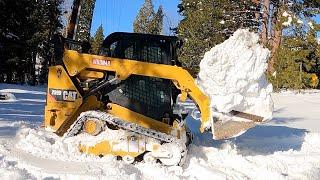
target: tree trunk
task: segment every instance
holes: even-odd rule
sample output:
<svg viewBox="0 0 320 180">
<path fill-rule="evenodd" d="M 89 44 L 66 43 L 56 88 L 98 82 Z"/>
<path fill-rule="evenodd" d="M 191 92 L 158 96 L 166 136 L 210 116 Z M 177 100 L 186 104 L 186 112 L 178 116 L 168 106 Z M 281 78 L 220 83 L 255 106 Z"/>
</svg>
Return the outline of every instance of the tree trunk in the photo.
<svg viewBox="0 0 320 180">
<path fill-rule="evenodd" d="M 261 7 L 261 6 L 260 2 L 261 4 L 260 0 L 252 0 L 252 1 L 255 5 L 257 8 Z M 260 13 L 259 12 L 255 12 L 255 19 L 258 23 L 260 18 Z"/>
<path fill-rule="evenodd" d="M 261 38 L 261 42 L 265 45 L 267 45 L 268 35 L 268 24 L 269 20 L 270 6 L 270 0 L 264 0 L 262 4 L 262 11 L 263 9 L 262 18 L 262 23 Z"/>
<path fill-rule="evenodd" d="M 271 47 L 271 57 L 268 63 L 268 71 L 270 74 L 274 73 L 274 66 L 277 56 L 277 52 L 281 44 L 282 34 L 282 30 L 283 28 L 281 20 L 280 22 L 280 18 L 282 15 L 282 7 L 279 7 L 277 10 L 276 14 L 273 19 L 272 22 L 272 40 L 269 42 Z"/>
<path fill-rule="evenodd" d="M 282 30 L 280 29 L 276 29 L 274 32 L 274 37 L 272 42 L 271 57 L 268 64 L 268 72 L 272 74 L 273 72 L 274 74 L 274 66 L 277 56 L 276 57 L 277 53 L 277 52 L 280 46 L 282 37 Z"/>
</svg>

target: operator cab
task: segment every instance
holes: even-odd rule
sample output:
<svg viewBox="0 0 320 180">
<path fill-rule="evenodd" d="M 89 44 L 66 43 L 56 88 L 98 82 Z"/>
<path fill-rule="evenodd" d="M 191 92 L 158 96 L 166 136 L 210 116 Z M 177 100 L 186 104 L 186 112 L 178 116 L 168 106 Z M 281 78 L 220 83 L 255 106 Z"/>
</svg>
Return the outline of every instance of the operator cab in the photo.
<svg viewBox="0 0 320 180">
<path fill-rule="evenodd" d="M 135 75 L 131 75 L 128 79 L 124 80 L 113 89 L 107 93 L 107 99 L 112 102 L 129 109 L 133 111 L 163 122 L 165 121 L 171 124 L 176 117 L 173 113 L 173 107 L 176 102 L 177 96 L 180 92 L 170 80 L 158 78 L 141 76 Z M 104 41 L 100 50 L 100 55 L 117 58 L 128 59 L 159 64 L 176 65 L 180 66 L 180 62 L 178 61 L 177 50 L 181 45 L 181 41 L 179 41 L 177 37 L 171 36 L 153 35 L 149 34 L 129 33 L 116 32 L 108 36 Z M 108 77 L 111 79 L 114 77 Z"/>
</svg>

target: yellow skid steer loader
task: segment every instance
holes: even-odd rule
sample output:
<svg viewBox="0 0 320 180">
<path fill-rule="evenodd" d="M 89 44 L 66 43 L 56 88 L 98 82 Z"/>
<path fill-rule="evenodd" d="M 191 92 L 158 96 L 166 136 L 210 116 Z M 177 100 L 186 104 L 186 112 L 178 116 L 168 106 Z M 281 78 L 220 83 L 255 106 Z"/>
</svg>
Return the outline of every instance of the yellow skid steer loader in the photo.
<svg viewBox="0 0 320 180">
<path fill-rule="evenodd" d="M 88 143 L 84 142 L 79 144 L 79 150 L 84 153 L 102 156 L 110 154 L 122 158 L 126 163 L 131 163 L 138 159 L 142 159 L 147 162 L 154 161 L 159 161 L 165 165 L 177 165 L 182 163 L 187 152 L 187 146 L 191 141 L 192 137 L 185 123 L 188 112 L 177 103 L 178 96 L 182 102 L 189 98 L 193 100 L 201 114 L 201 124 L 200 131 L 203 132 L 210 127 L 215 138 L 220 139 L 231 137 L 261 122 L 264 118 L 236 111 L 231 112 L 237 116 L 252 120 L 245 122 L 231 121 L 225 124 L 218 120 L 211 117 L 210 99 L 205 93 L 201 91 L 188 71 L 181 67 L 177 55 L 177 50 L 181 44 L 177 37 L 131 33 L 118 33 L 110 34 L 104 41 L 99 55 L 89 53 L 89 45 L 59 36 L 54 37 L 54 65 L 49 67 L 47 100 L 45 110 L 45 127 L 53 130 L 56 134 L 66 137 L 80 136 L 86 134 L 82 137 L 97 137 L 98 140 Z M 76 46 L 83 46 L 80 50 L 70 50 Z"/>
</svg>

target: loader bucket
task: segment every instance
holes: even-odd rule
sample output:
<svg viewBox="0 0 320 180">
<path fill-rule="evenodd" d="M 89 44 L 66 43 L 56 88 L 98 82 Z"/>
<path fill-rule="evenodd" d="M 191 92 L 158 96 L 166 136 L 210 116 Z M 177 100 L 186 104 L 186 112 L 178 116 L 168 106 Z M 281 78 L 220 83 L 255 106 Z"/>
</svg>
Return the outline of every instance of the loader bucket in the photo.
<svg viewBox="0 0 320 180">
<path fill-rule="evenodd" d="M 254 127 L 257 125 L 262 123 L 264 118 L 263 117 L 247 113 L 236 111 L 232 111 L 226 115 L 230 118 L 227 120 L 225 120 L 227 118 L 223 118 L 224 120 L 220 119 L 216 118 L 213 118 L 213 122 L 211 130 L 212 130 L 213 138 L 214 139 L 216 140 L 227 139 L 239 136 L 244 133 L 249 129 Z"/>
<path fill-rule="evenodd" d="M 220 121 L 216 121 L 218 122 L 214 123 L 213 130 L 212 129 L 213 139 L 217 140 L 226 139 L 227 139 L 239 136 L 245 132 L 249 129 L 254 127 L 256 124 L 252 122 L 248 122 L 230 121 L 224 122 Z"/>
</svg>

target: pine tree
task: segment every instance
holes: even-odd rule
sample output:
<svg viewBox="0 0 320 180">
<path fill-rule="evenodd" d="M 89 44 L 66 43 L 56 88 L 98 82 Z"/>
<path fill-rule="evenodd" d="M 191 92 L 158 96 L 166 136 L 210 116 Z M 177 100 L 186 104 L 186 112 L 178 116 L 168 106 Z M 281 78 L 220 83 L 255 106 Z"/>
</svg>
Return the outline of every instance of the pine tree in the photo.
<svg viewBox="0 0 320 180">
<path fill-rule="evenodd" d="M 222 12 L 213 8 L 211 0 L 198 1 L 188 0 L 182 0 L 180 7 L 180 12 L 183 17 L 178 26 L 178 36 L 185 41 L 180 52 L 179 59 L 185 67 L 189 69 L 193 74 L 197 73 L 199 69 L 199 64 L 204 52 L 208 51 L 212 46 L 219 42 L 221 42 L 226 38 L 217 34 L 214 31 L 218 29 L 221 29 L 221 25 L 217 16 L 221 16 Z"/>
<path fill-rule="evenodd" d="M 104 40 L 103 28 L 102 25 L 100 25 L 97 30 L 93 38 L 92 39 L 92 49 L 94 54 L 98 54 L 99 52 L 99 50 Z"/>
<path fill-rule="evenodd" d="M 279 49 L 277 53 L 277 60 L 275 66 L 275 73 L 273 73 L 274 80 L 273 78 L 272 82 L 273 84 L 275 89 L 279 89 L 283 88 L 288 89 L 298 89 L 305 88 L 304 83 L 302 83 L 306 80 L 307 74 L 303 71 L 301 69 L 302 64 L 299 62 L 304 55 L 300 54 L 300 52 L 296 50 L 299 46 L 300 42 L 300 40 L 297 41 L 293 39 L 289 38 L 285 38 L 283 41 L 287 45 L 282 45 Z M 292 45 L 295 44 L 297 45 L 294 47 L 285 46 L 290 44 Z M 296 53 L 299 52 L 299 54 Z"/>
<path fill-rule="evenodd" d="M 260 8 L 259 4 L 260 3 L 255 0 L 248 1 L 244 0 L 222 0 L 218 1 L 214 1 L 213 3 L 214 9 L 218 9 L 222 11 L 224 13 L 218 18 L 221 18 L 221 22 L 224 33 L 228 35 L 230 35 L 238 29 L 241 28 L 246 28 L 251 30 L 257 32 L 259 28 L 259 14 Z"/>
<path fill-rule="evenodd" d="M 150 25 L 152 21 L 154 14 L 154 7 L 151 0 L 145 0 L 145 1 L 140 10 L 134 22 L 133 27 L 134 32 L 143 33 L 149 33 L 151 32 L 150 28 L 151 29 Z"/>
<path fill-rule="evenodd" d="M 252 28 L 253 30 L 257 30 L 257 20 L 255 16 L 256 12 L 256 9 L 251 10 L 253 2 L 249 1 L 223 0 L 182 0 L 178 7 L 180 13 L 183 17 L 178 26 L 178 36 L 185 41 L 181 50 L 179 58 L 183 65 L 196 75 L 199 70 L 199 65 L 200 61 L 203 57 L 205 52 L 209 50 L 216 45 L 222 42 L 230 36 L 235 31 L 240 27 L 247 28 Z"/>
<path fill-rule="evenodd" d="M 35 66 L 37 54 L 44 54 L 50 51 L 46 48 L 50 46 L 48 42 L 52 34 L 54 34 L 61 26 L 59 21 L 60 11 L 60 4 L 62 0 L 33 1 L 27 0 L 12 1 L 8 0 L 2 0 L 0 3 L 0 19 L 2 23 L 0 27 L 0 43 L 3 47 L 1 50 L 1 65 L 4 69 L 1 76 L 5 79 L 7 83 L 21 83 L 28 82 L 34 85 L 37 80 L 35 74 Z"/>
<path fill-rule="evenodd" d="M 133 31 L 137 33 L 156 34 L 161 34 L 161 33 L 163 29 L 163 16 L 164 18 L 163 8 L 164 7 L 160 6 L 156 14 L 154 11 L 154 7 L 151 0 L 145 0 L 145 1 L 140 10 L 139 11 L 138 15 L 137 15 L 133 24 Z"/>
<path fill-rule="evenodd" d="M 60 21 L 60 17 L 62 14 L 60 6 L 64 0 L 48 0 L 46 1 L 38 1 L 38 9 L 36 12 L 36 19 L 41 20 L 38 22 L 39 26 L 39 30 L 42 33 L 36 33 L 39 35 L 37 41 L 37 60 L 36 65 L 39 69 L 36 69 L 37 73 L 37 82 L 41 84 L 45 83 L 47 80 L 48 67 L 53 64 L 52 59 L 52 51 L 51 47 L 50 40 L 53 35 L 61 32 L 62 28 L 62 22 Z"/>
<path fill-rule="evenodd" d="M 280 47 L 277 51 L 277 59 L 274 65 L 275 71 L 274 75 L 269 77 L 271 81 L 276 89 L 282 89 L 280 88 L 291 89 L 316 88 L 318 84 L 318 80 L 311 80 L 315 76 L 319 77 L 320 73 L 320 56 L 319 49 L 320 47 L 317 41 L 317 30 L 320 30 L 319 24 L 317 27 L 310 28 L 310 29 L 306 34 L 303 29 L 295 29 L 293 34 L 284 36 Z"/>
<path fill-rule="evenodd" d="M 15 1 L 3 0 L 0 4 L 0 12 L 1 20 L 0 35 L 1 43 L 3 47 L 3 53 L 1 61 L 1 66 L 4 67 L 4 74 L 7 83 L 11 83 L 24 82 L 26 74 L 30 73 L 32 64 L 31 54 L 34 49 L 33 36 L 37 31 L 37 27 L 34 27 L 35 22 L 32 15 L 36 8 L 36 2 L 27 0 Z"/>
<path fill-rule="evenodd" d="M 282 44 L 277 52 L 277 60 L 275 66 L 275 71 L 274 75 L 271 79 L 273 84 L 276 89 L 283 89 L 281 88 L 289 89 L 294 89 L 315 88 L 318 83 L 317 81 L 313 86 L 312 79 L 313 74 L 317 74 L 319 71 L 320 57 L 316 55 L 316 48 L 318 48 L 318 45 L 314 44 L 307 39 L 298 38 L 293 36 L 294 37 L 284 37 Z"/>
<path fill-rule="evenodd" d="M 319 78 L 319 57 L 319 45 L 316 39 L 316 32 L 320 30 L 319 26 L 312 19 L 314 15 L 320 12 L 320 7 L 307 1 L 296 1 L 295 0 L 282 2 L 281 4 L 276 4 L 278 9 L 274 11 L 273 23 L 271 28 L 272 30 L 271 38 L 268 43 L 268 45 L 271 49 L 272 55 L 269 61 L 269 79 L 273 84 L 276 89 L 287 88 L 293 89 L 310 88 L 315 88 L 318 83 L 311 79 L 317 75 Z"/>
<path fill-rule="evenodd" d="M 296 28 L 291 25 L 294 23 L 283 23 L 288 22 L 288 18 L 295 19 L 295 20 L 300 19 L 300 21 L 304 19 L 308 19 L 316 14 L 320 14 L 320 5 L 319 1 L 309 0 L 303 0 L 305 1 L 297 0 L 286 0 L 278 1 L 264 0 L 263 3 L 262 32 L 261 33 L 261 42 L 267 47 L 271 50 L 271 57 L 268 63 L 268 73 L 271 74 L 275 71 L 274 67 L 278 58 L 277 57 L 277 52 L 281 45 L 283 38 L 282 36 L 286 34 L 286 32 L 291 31 Z M 286 17 L 283 15 L 286 14 Z"/>
<path fill-rule="evenodd" d="M 82 0 L 84 1 L 80 1 L 80 6 L 81 6 L 79 15 L 78 20 L 77 29 L 75 37 L 76 40 L 81 41 L 90 41 L 90 31 L 92 22 L 94 6 L 96 0 Z"/>
<path fill-rule="evenodd" d="M 161 34 L 163 30 L 163 20 L 164 16 L 163 7 L 160 5 L 157 12 L 154 16 L 151 23 L 152 27 L 151 32 L 149 33 L 154 34 Z"/>
</svg>

